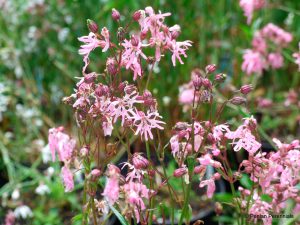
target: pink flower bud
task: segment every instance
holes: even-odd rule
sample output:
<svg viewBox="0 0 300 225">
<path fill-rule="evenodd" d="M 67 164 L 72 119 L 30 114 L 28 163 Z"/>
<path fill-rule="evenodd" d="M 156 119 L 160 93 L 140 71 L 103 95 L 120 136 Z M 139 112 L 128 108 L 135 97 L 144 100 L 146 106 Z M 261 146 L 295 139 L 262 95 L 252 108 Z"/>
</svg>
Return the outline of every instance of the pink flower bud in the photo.
<svg viewBox="0 0 300 225">
<path fill-rule="evenodd" d="M 112 10 L 112 19 L 116 21 L 119 21 L 120 17 L 120 15 L 119 11 L 114 8 Z"/>
<path fill-rule="evenodd" d="M 133 156 L 132 161 L 133 164 L 136 169 L 146 169 L 148 167 L 149 163 L 149 161 L 145 158 L 139 154 L 135 153 Z"/>
<path fill-rule="evenodd" d="M 199 90 L 201 88 L 202 84 L 202 78 L 198 76 L 194 76 L 193 79 L 193 84 L 196 90 Z"/>
<path fill-rule="evenodd" d="M 215 82 L 220 83 L 224 82 L 225 78 L 226 80 L 227 75 L 222 73 L 218 74 L 215 76 Z"/>
<path fill-rule="evenodd" d="M 112 58 L 108 58 L 106 64 L 106 66 L 108 74 L 113 76 L 117 74 L 118 70 L 117 68 L 116 61 Z"/>
<path fill-rule="evenodd" d="M 240 92 L 245 95 L 249 94 L 253 89 L 251 85 L 244 85 L 240 88 Z"/>
<path fill-rule="evenodd" d="M 206 170 L 206 167 L 202 165 L 198 166 L 197 165 L 194 169 L 194 173 L 196 174 L 200 174 Z"/>
<path fill-rule="evenodd" d="M 119 176 L 121 172 L 119 168 L 116 166 L 112 164 L 109 164 L 108 167 L 108 176 L 110 177 L 114 177 Z"/>
<path fill-rule="evenodd" d="M 86 74 L 84 77 L 84 82 L 88 84 L 92 83 L 93 82 L 94 82 L 97 77 L 97 74 L 95 73 L 89 73 L 91 74 Z"/>
<path fill-rule="evenodd" d="M 142 14 L 141 10 L 139 10 L 135 12 L 134 13 L 132 17 L 134 21 L 139 21 L 139 19 L 140 19 Z"/>
<path fill-rule="evenodd" d="M 241 105 L 246 103 L 248 101 L 246 99 L 242 97 L 236 96 L 237 97 L 233 97 L 230 101 L 233 105 Z"/>
<path fill-rule="evenodd" d="M 177 177 L 182 177 L 184 175 L 188 172 L 187 168 L 183 167 L 181 168 L 179 168 L 174 171 L 173 176 L 179 178 Z"/>
<path fill-rule="evenodd" d="M 97 86 L 95 90 L 95 95 L 99 97 L 107 95 L 109 93 L 109 89 L 108 86 L 100 84 L 100 85 Z"/>
<path fill-rule="evenodd" d="M 131 38 L 131 44 L 136 47 L 137 45 L 138 47 L 139 41 L 138 37 L 134 36 L 136 35 L 132 35 Z"/>
<path fill-rule="evenodd" d="M 98 25 L 92 20 L 88 19 L 87 21 L 87 25 L 89 30 L 94 33 L 97 33 L 98 31 Z"/>
<path fill-rule="evenodd" d="M 86 147 L 84 147 L 80 149 L 80 155 L 83 157 L 87 156 L 89 152 L 89 149 Z"/>
<path fill-rule="evenodd" d="M 212 65 L 207 65 L 205 69 L 207 74 L 213 73 L 216 69 L 216 65 L 214 64 L 210 64 Z"/>
<path fill-rule="evenodd" d="M 215 173 L 213 176 L 213 178 L 216 180 L 218 180 L 222 177 L 221 176 L 219 173 Z"/>
<path fill-rule="evenodd" d="M 212 85 L 209 79 L 206 78 L 202 80 L 202 82 L 203 86 L 207 89 L 211 89 L 212 87 Z"/>
<path fill-rule="evenodd" d="M 101 171 L 98 169 L 93 169 L 90 174 L 91 180 L 95 182 L 96 180 L 97 182 L 97 180 L 100 176 L 101 175 Z"/>
</svg>

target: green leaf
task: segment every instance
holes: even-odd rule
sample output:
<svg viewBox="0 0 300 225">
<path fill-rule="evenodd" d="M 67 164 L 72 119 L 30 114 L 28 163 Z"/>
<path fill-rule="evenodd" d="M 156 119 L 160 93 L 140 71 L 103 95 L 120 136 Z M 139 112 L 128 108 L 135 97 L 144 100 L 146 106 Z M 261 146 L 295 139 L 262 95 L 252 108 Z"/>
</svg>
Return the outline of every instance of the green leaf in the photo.
<svg viewBox="0 0 300 225">
<path fill-rule="evenodd" d="M 253 182 L 252 182 L 247 174 L 243 174 L 241 180 L 240 178 L 240 182 L 245 188 L 250 189 L 251 189 L 252 185 L 253 187 Z"/>
<path fill-rule="evenodd" d="M 83 216 L 82 214 L 79 214 L 75 216 L 72 218 L 72 223 L 77 222 L 82 220 Z"/>
<path fill-rule="evenodd" d="M 125 218 L 119 213 L 117 209 L 116 209 L 111 205 L 109 206 L 115 215 L 118 219 L 122 225 L 129 225 Z"/>
</svg>

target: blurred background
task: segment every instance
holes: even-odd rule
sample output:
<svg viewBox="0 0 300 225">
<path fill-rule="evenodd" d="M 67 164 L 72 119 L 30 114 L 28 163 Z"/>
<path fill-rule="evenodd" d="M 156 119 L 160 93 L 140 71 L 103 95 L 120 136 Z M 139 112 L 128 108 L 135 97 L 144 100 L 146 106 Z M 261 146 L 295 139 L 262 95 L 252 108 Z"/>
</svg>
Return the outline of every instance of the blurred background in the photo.
<svg viewBox="0 0 300 225">
<path fill-rule="evenodd" d="M 121 12 L 121 23 L 131 18 L 133 12 L 151 5 L 155 11 L 171 12 L 172 16 L 165 19 L 168 25 L 180 24 L 182 30 L 180 40 L 193 40 L 193 46 L 188 52 L 188 58 L 184 60 L 184 65 L 172 66 L 169 54 L 157 67 L 150 88 L 156 96 L 160 107 L 160 111 L 170 129 L 180 119 L 186 118 L 178 101 L 179 86 L 189 81 L 191 71 L 195 68 L 203 68 L 208 64 L 218 64 L 218 71 L 227 74 L 227 79 L 220 93 L 226 97 L 227 90 L 238 89 L 242 84 L 249 83 L 254 85 L 255 89 L 248 104 L 252 113 L 260 120 L 260 132 L 266 141 L 275 135 L 287 139 L 299 138 L 299 93 L 300 79 L 297 65 L 294 62 L 293 53 L 298 51 L 298 43 L 300 39 L 300 2 L 296 0 L 281 0 L 267 1 L 267 6 L 255 12 L 252 23 L 248 25 L 237 0 L 182 0 L 178 1 L 170 0 L 139 1 L 133 0 L 90 0 L 86 1 L 66 0 L 23 0 L 0 0 L 0 194 L 1 198 L 0 213 L 0 221 L 4 221 L 7 212 L 23 205 L 29 206 L 35 219 L 32 221 L 25 219 L 23 224 L 71 224 L 71 218 L 81 210 L 75 193 L 65 194 L 59 176 L 59 164 L 50 162 L 49 150 L 47 146 L 48 128 L 63 125 L 75 133 L 75 124 L 70 108 L 61 102 L 62 97 L 70 95 L 77 80 L 76 77 L 81 77 L 82 58 L 78 53 L 80 43 L 76 38 L 88 34 L 86 19 L 92 19 L 101 27 L 106 26 L 112 34 L 118 28 L 111 18 L 111 11 L 113 7 Z M 263 75 L 247 75 L 241 70 L 243 51 L 250 48 L 254 32 L 271 22 L 293 34 L 293 41 L 283 50 L 284 66 L 277 70 L 264 71 Z M 104 57 L 98 49 L 91 59 L 90 70 L 101 72 L 105 65 Z M 223 120 L 232 120 L 236 117 L 244 117 L 242 111 L 229 108 L 224 113 Z M 268 107 L 257 107 L 258 99 L 269 101 Z M 292 96 L 297 104 L 283 104 Z"/>
</svg>

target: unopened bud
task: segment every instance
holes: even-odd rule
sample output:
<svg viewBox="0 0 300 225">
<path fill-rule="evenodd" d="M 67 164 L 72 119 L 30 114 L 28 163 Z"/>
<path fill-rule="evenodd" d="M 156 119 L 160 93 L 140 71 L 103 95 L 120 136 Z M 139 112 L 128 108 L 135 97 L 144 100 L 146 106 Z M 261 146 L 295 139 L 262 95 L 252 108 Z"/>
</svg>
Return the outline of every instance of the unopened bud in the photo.
<svg viewBox="0 0 300 225">
<path fill-rule="evenodd" d="M 198 76 L 194 76 L 193 79 L 193 84 L 196 90 L 199 90 L 201 88 L 202 84 L 202 78 Z"/>
<path fill-rule="evenodd" d="M 112 10 L 112 15 L 111 13 L 113 20 L 118 21 L 119 21 L 120 17 L 120 15 L 119 11 L 114 8 Z"/>
<path fill-rule="evenodd" d="M 106 64 L 106 66 L 108 74 L 113 76 L 116 75 L 118 71 L 115 60 L 112 58 L 108 58 Z"/>
<path fill-rule="evenodd" d="M 87 19 L 87 24 L 88 28 L 91 32 L 96 33 L 98 32 L 98 26 L 93 20 Z"/>
<path fill-rule="evenodd" d="M 223 73 L 220 73 L 215 76 L 215 81 L 218 83 L 220 83 L 224 82 L 225 78 L 226 80 L 227 75 Z"/>
<path fill-rule="evenodd" d="M 100 176 L 101 175 L 101 171 L 98 169 L 93 169 L 90 174 L 90 177 L 91 181 L 96 182 L 94 181 L 98 181 L 97 180 Z"/>
<path fill-rule="evenodd" d="M 197 165 L 194 169 L 194 173 L 196 174 L 200 174 L 206 170 L 206 167 L 202 165 L 198 166 Z"/>
<path fill-rule="evenodd" d="M 134 47 L 138 46 L 139 42 L 138 36 L 137 38 L 135 35 L 132 35 L 131 38 L 131 43 Z"/>
<path fill-rule="evenodd" d="M 175 170 L 173 174 L 173 176 L 179 178 L 177 177 L 182 177 L 184 175 L 188 172 L 187 168 L 179 168 Z"/>
<path fill-rule="evenodd" d="M 99 97 L 107 95 L 109 93 L 109 89 L 108 86 L 100 84 L 100 85 L 97 86 L 95 90 L 95 95 Z"/>
<path fill-rule="evenodd" d="M 205 69 L 206 73 L 208 74 L 213 73 L 216 69 L 216 65 L 214 64 L 210 64 L 212 65 L 207 65 Z"/>
<path fill-rule="evenodd" d="M 240 88 L 240 92 L 245 95 L 249 94 L 253 89 L 251 85 L 244 85 Z"/>
<path fill-rule="evenodd" d="M 139 21 L 140 17 L 141 19 L 142 12 L 143 11 L 139 10 L 135 12 L 134 13 L 132 17 L 134 21 Z"/>
<path fill-rule="evenodd" d="M 86 146 L 80 149 L 80 155 L 83 157 L 87 156 L 89 152 L 89 150 Z"/>
<path fill-rule="evenodd" d="M 145 158 L 139 154 L 135 153 L 133 156 L 132 161 L 133 164 L 136 169 L 146 169 L 148 167 L 149 163 L 149 161 Z"/>
<path fill-rule="evenodd" d="M 246 99 L 242 97 L 236 96 L 237 97 L 233 97 L 230 101 L 233 105 L 241 105 L 246 103 L 248 101 Z"/>
<path fill-rule="evenodd" d="M 206 78 L 202 80 L 202 82 L 203 86 L 207 89 L 211 89 L 212 87 L 212 85 L 209 79 Z"/>
</svg>

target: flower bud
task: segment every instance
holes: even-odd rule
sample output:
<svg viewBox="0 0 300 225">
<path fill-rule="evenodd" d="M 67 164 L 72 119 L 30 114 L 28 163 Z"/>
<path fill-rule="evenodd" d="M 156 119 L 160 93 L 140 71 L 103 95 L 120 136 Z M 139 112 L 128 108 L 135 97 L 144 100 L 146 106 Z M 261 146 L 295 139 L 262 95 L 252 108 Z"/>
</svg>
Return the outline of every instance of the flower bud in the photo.
<svg viewBox="0 0 300 225">
<path fill-rule="evenodd" d="M 240 92 L 245 95 L 249 94 L 253 89 L 251 85 L 244 85 L 240 88 Z"/>
<path fill-rule="evenodd" d="M 136 169 L 146 169 L 148 167 L 149 163 L 149 161 L 145 158 L 139 154 L 135 153 L 133 156 L 132 161 L 133 164 Z"/>
<path fill-rule="evenodd" d="M 205 69 L 206 73 L 208 74 L 213 73 L 216 69 L 216 65 L 214 64 L 210 64 L 212 65 L 207 65 Z"/>
<path fill-rule="evenodd" d="M 113 7 L 112 12 L 111 16 L 112 14 L 112 19 L 116 21 L 119 21 L 120 17 L 120 15 L 119 11 L 114 8 Z"/>
<path fill-rule="evenodd" d="M 207 89 L 211 89 L 212 87 L 212 85 L 209 79 L 206 78 L 202 80 L 202 82 L 203 86 Z"/>
<path fill-rule="evenodd" d="M 114 59 L 112 58 L 108 58 L 106 63 L 106 67 L 108 74 L 113 76 L 117 74 L 118 71 L 116 63 Z"/>
<path fill-rule="evenodd" d="M 87 19 L 87 24 L 88 28 L 91 32 L 96 33 L 98 32 L 98 26 L 93 20 Z"/>
<path fill-rule="evenodd" d="M 97 74 L 95 73 L 88 73 L 90 74 L 86 74 L 84 77 L 84 82 L 88 84 L 89 84 L 95 81 L 95 80 L 97 76 Z"/>
<path fill-rule="evenodd" d="M 241 105 L 246 103 L 248 101 L 246 99 L 242 97 L 236 96 L 237 97 L 233 97 L 230 101 L 233 105 Z"/>
<path fill-rule="evenodd" d="M 138 46 L 139 42 L 138 36 L 137 38 L 135 35 L 132 35 L 131 38 L 131 43 L 134 47 Z"/>
<path fill-rule="evenodd" d="M 119 176 L 121 172 L 119 168 L 116 166 L 112 164 L 109 164 L 108 167 L 108 176 L 111 177 Z"/>
<path fill-rule="evenodd" d="M 88 146 L 87 148 L 86 146 L 80 149 L 80 155 L 83 157 L 87 156 L 89 152 Z"/>
<path fill-rule="evenodd" d="M 196 174 L 200 174 L 206 170 L 206 167 L 202 165 L 198 165 L 200 166 L 196 166 L 194 169 L 194 173 Z"/>
<path fill-rule="evenodd" d="M 90 178 L 93 182 L 97 181 L 97 180 L 100 176 L 101 175 L 101 171 L 98 169 L 93 169 L 90 174 Z"/>
<path fill-rule="evenodd" d="M 97 86 L 95 90 L 95 95 L 99 97 L 107 95 L 109 93 L 109 89 L 108 86 L 100 84 L 100 85 Z"/>
<path fill-rule="evenodd" d="M 215 78 L 215 82 L 220 83 L 224 82 L 225 78 L 226 80 L 227 75 L 222 73 L 220 73 L 216 75 Z"/>
<path fill-rule="evenodd" d="M 143 11 L 139 10 L 135 12 L 134 13 L 132 17 L 134 21 L 139 21 L 139 19 L 140 19 L 142 15 L 142 12 Z"/>
<path fill-rule="evenodd" d="M 215 173 L 213 176 L 213 178 L 216 180 L 218 180 L 222 177 L 221 176 L 219 173 Z"/>
<path fill-rule="evenodd" d="M 122 82 L 118 85 L 118 90 L 121 92 L 123 92 L 125 87 L 127 86 L 128 82 L 126 81 Z"/>
<path fill-rule="evenodd" d="M 193 84 L 195 88 L 195 90 L 199 90 L 201 88 L 202 84 L 202 78 L 198 76 L 194 76 L 193 79 Z"/>
<path fill-rule="evenodd" d="M 184 175 L 188 172 L 187 168 L 186 168 L 182 167 L 184 168 L 179 168 L 174 171 L 173 176 L 178 178 L 183 176 Z"/>
</svg>

